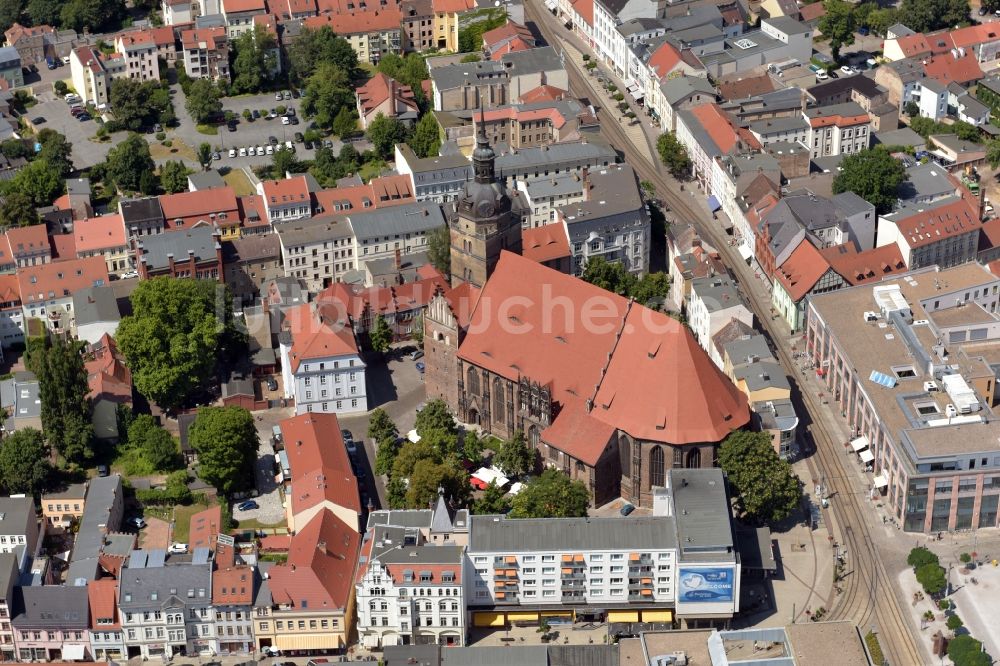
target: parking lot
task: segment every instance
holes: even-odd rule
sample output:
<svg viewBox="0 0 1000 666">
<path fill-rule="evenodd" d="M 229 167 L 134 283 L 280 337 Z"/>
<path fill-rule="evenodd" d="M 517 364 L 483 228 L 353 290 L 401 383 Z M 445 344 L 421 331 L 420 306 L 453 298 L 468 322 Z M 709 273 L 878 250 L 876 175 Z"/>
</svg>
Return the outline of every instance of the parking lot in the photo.
<svg viewBox="0 0 1000 666">
<path fill-rule="evenodd" d="M 69 105 L 61 99 L 57 99 L 53 93 L 49 91 L 38 94 L 38 104 L 27 110 L 26 117 L 33 121 L 41 116 L 46 121 L 36 125 L 38 130 L 48 128 L 62 133 L 73 146 L 73 158 L 74 166 L 79 169 L 88 168 L 103 161 L 115 142 L 102 142 L 91 141 L 98 128 L 98 123 L 93 119 L 81 122 L 71 115 Z"/>
</svg>

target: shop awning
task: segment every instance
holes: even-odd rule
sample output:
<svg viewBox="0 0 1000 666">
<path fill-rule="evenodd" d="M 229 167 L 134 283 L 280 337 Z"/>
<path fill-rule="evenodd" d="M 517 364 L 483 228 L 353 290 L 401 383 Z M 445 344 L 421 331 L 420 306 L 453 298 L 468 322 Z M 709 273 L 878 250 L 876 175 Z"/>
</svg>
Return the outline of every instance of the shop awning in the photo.
<svg viewBox="0 0 1000 666">
<path fill-rule="evenodd" d="M 277 647 L 281 650 L 317 650 L 330 651 L 339 649 L 341 647 L 336 634 L 308 634 L 304 635 L 280 635 L 276 637 Z"/>
<path fill-rule="evenodd" d="M 658 610 L 656 611 L 642 611 L 642 622 L 672 622 L 673 616 L 671 610 Z"/>
<path fill-rule="evenodd" d="M 507 614 L 507 620 L 511 622 L 515 622 L 538 621 L 540 615 L 536 612 L 511 612 Z"/>
<path fill-rule="evenodd" d="M 888 483 L 888 480 L 884 474 L 879 474 L 874 477 L 873 481 L 875 488 L 880 488 L 887 487 Z"/>
<path fill-rule="evenodd" d="M 860 453 L 860 458 L 862 462 L 867 463 L 874 461 L 874 455 L 869 450 L 865 450 Z"/>
<path fill-rule="evenodd" d="M 861 436 L 851 441 L 851 446 L 854 451 L 857 452 L 862 450 L 868 448 L 870 443 L 867 437 Z"/>
<path fill-rule="evenodd" d="M 745 261 L 750 259 L 752 255 L 752 249 L 749 244 L 743 243 L 739 243 L 737 247 L 738 251 L 741 256 Z"/>
<path fill-rule="evenodd" d="M 557 8 L 557 4 L 555 0 L 545 0 L 544 5 L 551 11 L 555 11 Z"/>
<path fill-rule="evenodd" d="M 614 622 L 622 623 L 626 622 L 639 622 L 639 611 L 609 611 L 607 615 L 607 622 Z"/>
<path fill-rule="evenodd" d="M 85 649 L 81 643 L 77 645 L 64 645 L 62 652 L 63 659 L 72 661 L 83 660 Z"/>
<path fill-rule="evenodd" d="M 473 619 L 473 623 L 475 627 L 499 627 L 505 625 L 505 618 L 503 613 L 486 613 L 475 613 Z"/>
<path fill-rule="evenodd" d="M 707 200 L 709 208 L 711 212 L 715 212 L 721 208 L 721 204 L 715 195 L 710 195 Z"/>
</svg>

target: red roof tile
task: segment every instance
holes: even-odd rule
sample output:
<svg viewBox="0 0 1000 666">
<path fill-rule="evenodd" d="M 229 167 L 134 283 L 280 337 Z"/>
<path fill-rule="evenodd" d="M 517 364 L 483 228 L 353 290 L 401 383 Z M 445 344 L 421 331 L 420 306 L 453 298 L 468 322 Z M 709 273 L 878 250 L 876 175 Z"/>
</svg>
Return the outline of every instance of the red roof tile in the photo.
<svg viewBox="0 0 1000 666">
<path fill-rule="evenodd" d="M 52 259 L 54 261 L 60 261 L 68 259 L 77 258 L 77 252 L 75 238 L 73 234 L 57 234 L 50 237 L 50 244 Z"/>
<path fill-rule="evenodd" d="M 89 348 L 85 368 L 87 373 L 89 390 L 88 397 L 94 400 L 103 399 L 121 403 L 132 402 L 132 375 L 124 361 L 124 357 L 119 353 L 115 342 L 108 334 L 104 334 L 98 342 Z"/>
<path fill-rule="evenodd" d="M 436 293 L 447 289 L 447 283 L 444 277 L 435 270 L 433 276 L 402 284 L 384 287 L 380 286 L 364 287 L 338 282 L 333 284 L 318 294 L 316 298 L 319 307 L 330 314 L 331 318 L 347 313 L 355 323 L 360 321 L 367 315 L 372 317 L 400 312 L 409 312 L 424 308 Z"/>
<path fill-rule="evenodd" d="M 977 25 L 973 25 L 951 31 L 948 33 L 955 47 L 974 47 L 983 44 L 1000 40 L 1000 31 L 994 23 L 982 23 Z"/>
<path fill-rule="evenodd" d="M 800 18 L 800 22 L 808 22 L 825 16 L 826 10 L 824 3 L 820 2 L 816 2 L 809 4 L 804 4 L 799 6 Z"/>
<path fill-rule="evenodd" d="M 121 629 L 121 625 L 117 610 L 118 594 L 118 581 L 112 578 L 96 579 L 88 583 L 87 588 L 90 611 L 90 629 L 104 631 Z M 111 620 L 110 624 L 105 621 Z M 99 624 L 98 620 L 103 620 Z"/>
<path fill-rule="evenodd" d="M 181 38 L 184 49 L 203 49 L 212 50 L 217 48 L 222 44 L 226 42 L 228 38 L 225 27 L 213 27 L 182 31 Z"/>
<path fill-rule="evenodd" d="M 360 537 L 357 531 L 346 524 L 329 511 L 321 511 L 292 537 L 287 564 L 272 567 L 269 571 L 269 585 L 273 601 L 279 605 L 288 605 L 297 610 L 307 609 L 311 611 L 345 609 L 353 593 L 353 576 L 357 566 Z"/>
<path fill-rule="evenodd" d="M 221 506 L 216 505 L 193 514 L 189 521 L 189 544 L 191 548 L 207 548 L 214 549 L 217 542 L 216 538 L 222 525 Z"/>
<path fill-rule="evenodd" d="M 653 52 L 646 65 L 653 70 L 658 77 L 663 77 L 670 73 L 681 61 L 681 54 L 678 49 L 668 42 L 664 42 Z"/>
<path fill-rule="evenodd" d="M 224 13 L 233 13 L 257 11 L 262 12 L 266 11 L 266 7 L 265 0 L 222 0 L 222 8 Z"/>
<path fill-rule="evenodd" d="M 326 502 L 360 513 L 361 507 L 357 482 L 346 450 L 337 416 L 331 413 L 308 413 L 280 421 L 280 426 L 290 469 L 292 474 L 290 496 L 292 514 L 296 515 L 317 505 Z"/>
<path fill-rule="evenodd" d="M 19 268 L 17 274 L 23 301 L 29 304 L 71 296 L 75 292 L 83 288 L 107 284 L 108 280 L 107 266 L 103 257 L 91 257 L 82 259 L 75 259 L 59 262 Z"/>
<path fill-rule="evenodd" d="M 279 180 L 266 180 L 262 182 L 263 198 L 267 206 L 278 206 L 286 204 L 296 204 L 307 203 L 311 201 L 308 182 L 305 176 L 298 176 Z"/>
<path fill-rule="evenodd" d="M 25 253 L 34 253 L 44 249 L 50 249 L 50 243 L 45 223 L 31 226 L 10 228 L 6 234 L 9 243 L 14 256 L 18 256 Z"/>
<path fill-rule="evenodd" d="M 549 85 L 543 85 L 532 89 L 522 95 L 516 102 L 526 104 L 543 101 L 557 101 L 563 99 L 568 91 Z"/>
<path fill-rule="evenodd" d="M 346 35 L 382 31 L 400 30 L 402 19 L 402 14 L 398 7 L 390 6 L 383 9 L 367 11 L 331 14 L 323 14 L 319 16 L 305 18 L 302 24 L 306 27 L 317 29 L 327 26 L 337 35 Z"/>
<path fill-rule="evenodd" d="M 16 303 L 19 308 L 21 301 L 20 288 L 16 274 L 0 274 L 0 303 Z"/>
<path fill-rule="evenodd" d="M 803 298 L 827 272 L 831 268 L 825 257 L 815 247 L 809 240 L 803 239 L 784 262 L 775 270 L 775 276 L 781 283 L 793 301 L 797 302 Z"/>
<path fill-rule="evenodd" d="M 615 432 L 615 427 L 588 413 L 582 402 L 574 401 L 566 405 L 556 417 L 553 423 L 540 434 L 544 442 L 568 454 L 590 466 L 595 466 Z"/>
<path fill-rule="evenodd" d="M 74 222 L 73 233 L 77 253 L 95 252 L 107 249 L 123 247 L 127 245 L 126 232 L 121 214 L 111 214 L 102 216 L 86 218 Z"/>
<path fill-rule="evenodd" d="M 580 18 L 582 20 L 589 26 L 593 26 L 594 0 L 570 0 L 573 9 Z"/>
<path fill-rule="evenodd" d="M 962 83 L 969 83 L 983 78 L 984 74 L 974 51 L 970 49 L 964 56 L 957 58 L 948 53 L 933 56 L 922 61 L 925 75 L 932 78 L 936 79 L 946 85 L 952 82 Z"/>
<path fill-rule="evenodd" d="M 358 347 L 349 323 L 341 320 L 333 321 L 322 317 L 322 313 L 316 314 L 310 304 L 306 303 L 286 311 L 285 328 L 290 331 L 293 339 L 290 355 L 293 373 L 297 371 L 300 363 L 308 359 L 358 354 Z"/>
<path fill-rule="evenodd" d="M 428 562 L 436 554 L 433 548 L 429 547 L 420 548 L 420 563 L 419 570 L 420 576 L 411 575 L 412 580 L 406 583 L 405 576 L 405 571 L 415 569 L 414 565 L 406 563 L 384 565 L 394 584 L 398 586 L 411 587 L 420 586 L 423 581 L 422 577 L 424 573 L 430 574 L 430 583 L 436 585 L 443 583 L 443 573 L 448 572 L 454 575 L 453 582 L 461 585 L 462 573 L 462 568 L 461 564 L 452 563 L 438 564 Z"/>
<path fill-rule="evenodd" d="M 481 293 L 481 289 L 469 283 L 464 283 L 456 287 L 447 291 L 444 295 L 454 316 L 455 316 L 459 327 L 463 329 L 467 328 L 471 322 L 473 313 L 478 304 Z"/>
<path fill-rule="evenodd" d="M 534 43 L 534 37 L 529 29 L 522 25 L 508 19 L 506 23 L 492 30 L 488 31 L 482 34 L 483 44 L 488 51 L 504 42 L 519 37 L 526 42 Z"/>
<path fill-rule="evenodd" d="M 567 235 L 561 224 L 551 224 L 529 229 L 523 229 L 522 234 L 523 255 L 528 258 L 540 263 L 571 256 Z"/>
<path fill-rule="evenodd" d="M 729 118 L 717 103 L 707 103 L 692 108 L 691 112 L 700 123 L 706 132 L 723 154 L 728 154 L 735 148 L 738 142 L 738 135 L 734 129 Z"/>
<path fill-rule="evenodd" d="M 952 203 L 919 212 L 907 217 L 895 221 L 896 226 L 910 248 L 915 248 L 941 241 L 950 237 L 974 231 L 983 226 L 978 218 L 978 211 L 963 199 Z"/>
<path fill-rule="evenodd" d="M 399 104 L 404 105 L 416 112 L 420 110 L 411 88 L 400 83 L 379 71 L 363 86 L 356 90 L 357 99 L 365 116 L 392 97 Z"/>
<path fill-rule="evenodd" d="M 766 74 L 760 75 L 719 81 L 717 85 L 720 95 L 725 101 L 743 99 L 775 90 L 773 80 Z M 823 3 L 815 3 L 821 5 Z"/>
<path fill-rule="evenodd" d="M 878 281 L 907 270 L 905 262 L 898 245 L 893 243 L 859 252 L 852 243 L 819 250 L 831 267 L 851 286 Z"/>
<path fill-rule="evenodd" d="M 160 196 L 159 201 L 167 225 L 173 227 L 178 219 L 183 221 L 186 228 L 199 221 L 211 222 L 215 219 L 238 219 L 239 209 L 235 193 L 231 187 L 226 187 L 190 192 L 185 192 Z"/>
<path fill-rule="evenodd" d="M 247 566 L 240 566 L 236 567 L 218 568 L 212 573 L 212 604 L 217 605 L 249 605 L 253 602 L 254 582 L 254 572 Z"/>
<path fill-rule="evenodd" d="M 932 51 L 930 44 L 925 36 L 918 32 L 917 34 L 896 38 L 897 47 L 901 50 L 905 57 L 910 57 L 924 53 L 928 53 Z M 950 38 L 948 48 L 951 48 Z"/>
<path fill-rule="evenodd" d="M 432 6 L 435 13 L 459 13 L 471 10 L 476 6 L 475 0 L 432 0 Z"/>
</svg>

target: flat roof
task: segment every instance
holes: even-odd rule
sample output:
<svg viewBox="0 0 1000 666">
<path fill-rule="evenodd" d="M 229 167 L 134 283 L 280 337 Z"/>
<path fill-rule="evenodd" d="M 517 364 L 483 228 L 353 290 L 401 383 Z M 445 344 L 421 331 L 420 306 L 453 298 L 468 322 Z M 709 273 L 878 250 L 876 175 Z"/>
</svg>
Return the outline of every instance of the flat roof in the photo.
<svg viewBox="0 0 1000 666">
<path fill-rule="evenodd" d="M 673 517 L 657 517 L 647 516 L 631 518 L 611 517 L 564 518 L 556 519 L 515 519 L 500 515 L 471 516 L 469 552 L 480 553 L 542 551 L 563 552 L 569 550 L 618 551 L 629 549 L 668 549 L 677 547 L 674 530 L 675 524 Z"/>
</svg>

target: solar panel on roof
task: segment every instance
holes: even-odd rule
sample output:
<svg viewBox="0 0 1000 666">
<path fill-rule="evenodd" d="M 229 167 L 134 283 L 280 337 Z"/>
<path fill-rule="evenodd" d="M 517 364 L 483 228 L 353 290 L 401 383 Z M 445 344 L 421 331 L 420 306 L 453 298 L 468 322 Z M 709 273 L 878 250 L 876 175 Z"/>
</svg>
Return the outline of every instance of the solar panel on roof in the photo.
<svg viewBox="0 0 1000 666">
<path fill-rule="evenodd" d="M 204 564 L 208 563 L 210 551 L 208 547 L 198 547 L 193 550 L 192 561 L 193 564 Z"/>
<path fill-rule="evenodd" d="M 869 379 L 878 384 L 887 388 L 894 388 L 896 384 L 896 379 L 889 375 L 873 370 Z"/>
</svg>

